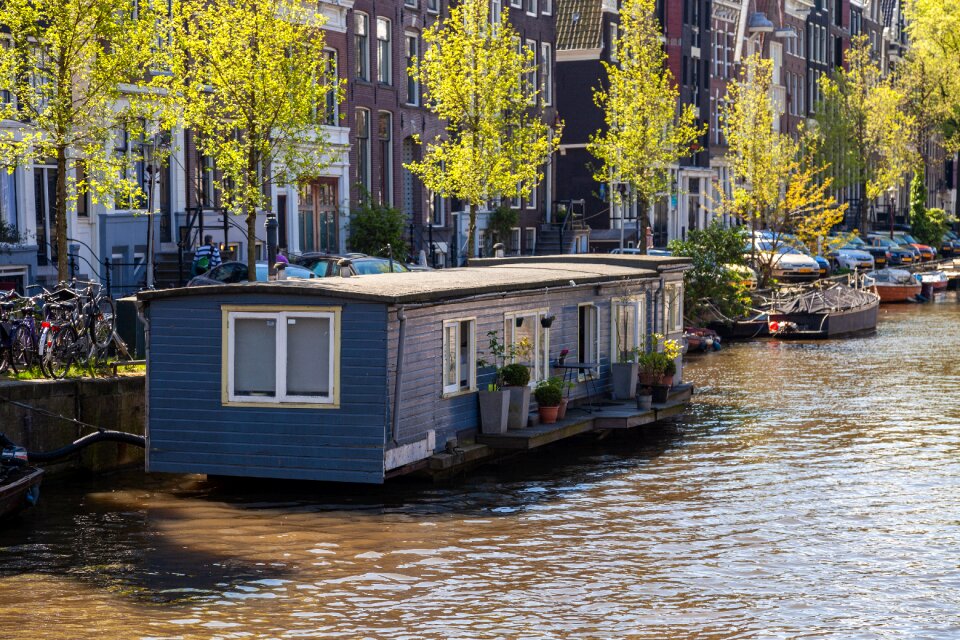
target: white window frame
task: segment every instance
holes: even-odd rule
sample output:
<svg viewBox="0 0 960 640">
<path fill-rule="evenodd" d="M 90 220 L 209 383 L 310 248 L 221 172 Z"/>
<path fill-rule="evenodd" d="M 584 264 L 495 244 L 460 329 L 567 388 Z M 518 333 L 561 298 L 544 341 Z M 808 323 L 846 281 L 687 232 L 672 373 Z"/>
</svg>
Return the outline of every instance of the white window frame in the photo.
<svg viewBox="0 0 960 640">
<path fill-rule="evenodd" d="M 393 85 L 392 58 L 392 20 L 382 16 L 377 16 L 376 21 L 376 29 L 375 38 L 377 45 L 377 80 L 380 84 L 389 85 Z M 381 24 L 386 24 L 386 38 L 385 40 L 380 37 L 381 31 Z M 385 51 L 385 57 L 381 59 L 381 51 Z M 382 43 L 386 44 L 384 49 Z"/>
<path fill-rule="evenodd" d="M 274 307 L 232 306 L 224 305 L 222 309 L 223 338 L 222 349 L 222 405 L 265 406 L 288 406 L 295 405 L 319 408 L 339 408 L 340 385 L 339 381 L 341 325 L 340 321 L 341 309 L 334 307 Z M 324 398 L 313 396 L 297 396 L 286 393 L 287 320 L 298 318 L 326 318 L 331 322 L 328 371 L 330 383 L 330 395 Z M 277 392 L 274 397 L 256 396 L 238 396 L 234 392 L 235 338 L 235 319 L 273 319 L 276 323 L 275 383 Z"/>
<path fill-rule="evenodd" d="M 530 253 L 530 255 L 535 255 L 536 250 L 537 238 L 537 227 L 525 227 L 524 230 L 525 239 L 527 240 L 527 249 Z M 532 244 L 530 241 L 532 238 Z"/>
<path fill-rule="evenodd" d="M 489 5 L 489 23 L 495 28 L 495 32 L 502 19 L 503 5 L 503 0 L 490 0 Z"/>
<path fill-rule="evenodd" d="M 406 31 L 404 34 L 406 61 L 408 62 L 407 71 L 408 76 L 406 104 L 413 106 L 420 106 L 420 99 L 421 89 L 419 80 L 409 76 L 409 68 L 419 66 L 420 47 L 419 36 L 417 33 Z M 411 50 L 411 43 L 415 44 Z M 409 90 L 413 88 L 412 92 Z"/>
<path fill-rule="evenodd" d="M 361 73 L 357 73 L 356 63 L 353 72 L 353 77 L 362 81 L 370 81 L 370 57 L 369 53 L 370 37 L 370 22 L 369 15 L 360 11 L 354 13 L 354 54 L 362 64 L 360 69 Z M 362 22 L 364 34 L 357 33 L 357 26 Z M 358 38 L 362 38 L 363 42 L 362 47 L 358 41 Z"/>
<path fill-rule="evenodd" d="M 538 185 L 534 184 L 531 188 L 528 198 L 526 200 L 526 209 L 536 209 L 538 205 Z"/>
<path fill-rule="evenodd" d="M 542 0 L 541 5 L 541 13 L 544 15 L 553 15 L 553 0 Z"/>
<path fill-rule="evenodd" d="M 520 227 L 511 227 L 511 242 L 510 249 L 511 253 L 515 253 L 516 256 L 522 255 L 522 232 Z"/>
<path fill-rule="evenodd" d="M 593 310 L 594 319 L 593 336 L 587 336 L 594 349 L 594 361 L 599 365 L 601 358 L 600 345 L 601 341 L 600 334 L 600 310 L 596 304 L 590 302 L 578 304 L 577 327 L 577 361 L 583 363 L 590 362 L 579 349 L 580 320 L 580 308 L 588 308 Z M 585 372 L 578 372 L 578 380 L 582 381 L 587 377 Z M 599 367 L 593 369 L 593 375 L 598 377 L 599 373 Z"/>
<path fill-rule="evenodd" d="M 619 362 L 619 351 L 620 346 L 617 341 L 618 331 L 617 323 L 618 317 L 617 307 L 633 307 L 635 314 L 635 322 L 633 328 L 633 344 L 641 350 L 645 350 L 647 339 L 646 296 L 618 298 L 611 299 L 610 310 L 610 322 L 611 330 L 610 337 L 611 341 L 610 356 L 611 363 Z M 637 359 L 636 353 L 633 360 Z"/>
<path fill-rule="evenodd" d="M 523 0 L 524 4 L 524 9 L 527 15 L 534 17 L 538 16 L 538 5 L 537 0 Z"/>
<path fill-rule="evenodd" d="M 670 283 L 665 285 L 664 323 L 665 333 L 681 333 L 683 330 L 683 284 L 680 282 Z"/>
<path fill-rule="evenodd" d="M 552 73 L 553 63 L 553 56 L 551 44 L 546 42 L 542 42 L 540 50 L 541 76 L 541 97 L 543 105 L 548 106 L 552 105 L 553 83 L 553 77 Z"/>
<path fill-rule="evenodd" d="M 523 0 L 510 0 L 509 3 L 510 7 L 516 9 L 523 9 Z"/>
<path fill-rule="evenodd" d="M 439 13 L 441 5 L 440 0 L 427 0 L 427 12 L 434 14 Z"/>
<path fill-rule="evenodd" d="M 446 320 L 442 322 L 442 334 L 441 381 L 443 392 L 443 398 L 477 391 L 476 378 L 477 347 L 476 334 L 476 317 L 469 317 Z M 466 388 L 461 386 L 460 381 L 464 378 L 459 356 L 456 361 L 456 383 L 448 385 L 443 383 L 446 373 L 446 359 L 449 353 L 447 342 L 447 329 L 453 325 L 456 329 L 456 338 L 458 354 L 462 338 L 463 323 L 469 323 L 470 330 L 469 343 L 469 357 Z"/>
<path fill-rule="evenodd" d="M 524 317 L 524 322 L 533 320 L 535 329 L 531 356 L 533 364 L 529 383 L 532 387 L 536 382 L 547 379 L 550 374 L 550 327 L 543 327 L 540 320 L 549 314 L 549 309 L 541 308 L 505 313 L 504 318 L 504 327 L 505 345 L 516 345 L 516 318 Z M 541 342 L 543 342 L 543 357 L 542 361 L 537 358 L 541 350 Z M 517 360 L 510 359 L 511 364 Z"/>
</svg>

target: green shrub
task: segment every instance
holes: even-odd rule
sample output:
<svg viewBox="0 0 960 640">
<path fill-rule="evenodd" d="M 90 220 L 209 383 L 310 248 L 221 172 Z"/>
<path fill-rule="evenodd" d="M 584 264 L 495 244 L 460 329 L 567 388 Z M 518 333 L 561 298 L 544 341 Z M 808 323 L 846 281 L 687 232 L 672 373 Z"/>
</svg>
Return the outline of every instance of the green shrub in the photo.
<svg viewBox="0 0 960 640">
<path fill-rule="evenodd" d="M 374 255 L 386 256 L 388 243 L 391 246 L 393 257 L 400 262 L 407 260 L 408 248 L 405 240 L 406 216 L 397 209 L 389 206 L 373 203 L 368 195 L 362 199 L 362 205 L 350 213 L 350 231 L 348 243 L 352 251 Z"/>
<path fill-rule="evenodd" d="M 533 392 L 537 402 L 540 406 L 547 407 L 560 406 L 563 396 L 562 387 L 551 380 L 540 381 Z"/>
<path fill-rule="evenodd" d="M 530 380 L 530 373 L 527 366 L 516 363 L 505 365 L 501 371 L 501 376 L 505 385 L 510 386 L 526 386 Z"/>
</svg>

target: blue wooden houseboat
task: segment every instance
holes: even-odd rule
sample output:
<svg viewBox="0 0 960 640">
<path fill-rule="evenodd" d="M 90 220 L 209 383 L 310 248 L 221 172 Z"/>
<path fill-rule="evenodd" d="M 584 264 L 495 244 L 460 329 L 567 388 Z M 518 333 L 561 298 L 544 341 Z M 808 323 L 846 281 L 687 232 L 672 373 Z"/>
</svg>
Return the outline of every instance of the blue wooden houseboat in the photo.
<svg viewBox="0 0 960 640">
<path fill-rule="evenodd" d="M 506 345 L 529 340 L 533 381 L 555 374 L 558 355 L 566 348 L 570 360 L 598 364 L 592 386 L 581 375 L 569 394 L 573 403 L 609 389 L 611 354 L 629 351 L 654 331 L 678 338 L 682 333 L 682 276 L 689 263 L 677 258 L 600 255 L 483 259 L 470 268 L 312 280 L 289 280 L 151 291 L 138 296 L 147 322 L 147 471 L 372 483 L 415 468 L 445 449 L 448 441 L 469 442 L 478 431 L 478 388 L 485 390 L 493 371 L 478 367 L 477 360 L 490 359 L 487 333 L 494 330 Z"/>
</svg>

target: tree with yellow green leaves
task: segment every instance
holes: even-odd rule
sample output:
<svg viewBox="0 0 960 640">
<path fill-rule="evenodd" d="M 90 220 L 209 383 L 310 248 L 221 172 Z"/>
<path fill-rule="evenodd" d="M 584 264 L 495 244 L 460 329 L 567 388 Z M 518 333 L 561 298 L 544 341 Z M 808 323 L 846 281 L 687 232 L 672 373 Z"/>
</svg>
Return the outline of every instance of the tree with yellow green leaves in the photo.
<svg viewBox="0 0 960 640">
<path fill-rule="evenodd" d="M 901 184 L 905 176 L 918 165 L 916 149 L 916 118 L 905 110 L 905 96 L 889 78 L 884 78 L 872 58 L 870 42 L 866 36 L 853 37 L 845 56 L 846 67 L 838 68 L 832 77 L 822 76 L 820 80 L 822 99 L 816 106 L 817 133 L 821 141 L 820 156 L 822 164 L 832 166 L 831 173 L 838 187 L 858 186 L 862 195 L 857 216 L 859 228 L 866 233 L 865 200 L 873 202 L 889 189 Z"/>
<path fill-rule="evenodd" d="M 941 0 L 910 0 L 906 5 L 906 26 L 910 41 L 906 67 L 901 74 L 914 95 L 920 90 L 926 98 L 923 111 L 932 116 L 944 135 L 946 147 L 952 151 L 960 151 L 960 3 Z"/>
<path fill-rule="evenodd" d="M 143 83 L 156 63 L 156 23 L 145 4 L 130 0 L 6 0 L 0 4 L 0 22 L 6 29 L 9 46 L 0 47 L 0 91 L 10 98 L 0 102 L 0 120 L 20 122 L 23 126 L 0 128 L 0 167 L 8 171 L 42 160 L 56 160 L 55 236 L 47 240 L 56 255 L 59 279 L 69 278 L 67 210 L 80 194 L 89 193 L 93 202 L 111 196 L 118 200 L 139 202 L 142 197 L 141 185 L 127 171 L 137 154 L 121 156 L 112 152 L 118 135 L 136 141 L 149 123 L 159 117 L 158 106 L 141 93 L 123 91 L 125 87 Z"/>
<path fill-rule="evenodd" d="M 322 127 L 330 121 L 334 105 L 342 100 L 342 88 L 324 50 L 323 17 L 315 8 L 296 0 L 175 0 L 170 25 L 169 73 L 156 80 L 182 111 L 184 124 L 197 131 L 198 145 L 204 154 L 212 157 L 223 176 L 221 188 L 227 208 L 246 217 L 248 279 L 256 280 L 256 213 L 268 204 L 266 193 L 274 185 L 291 184 L 316 175 L 335 158 Z"/>
<path fill-rule="evenodd" d="M 538 90 L 523 81 L 536 70 L 535 53 L 527 48 L 518 49 L 519 36 L 506 19 L 506 10 L 502 16 L 491 16 L 486 0 L 466 0 L 452 7 L 449 18 L 437 21 L 422 34 L 427 47 L 419 65 L 407 70 L 423 87 L 425 104 L 445 123 L 445 135 L 429 141 L 417 140 L 426 146 L 423 159 L 404 165 L 419 177 L 427 188 L 442 196 L 459 198 L 469 205 L 469 217 L 466 258 L 474 257 L 477 213 L 478 207 L 497 197 L 528 196 L 543 177 L 542 166 L 558 146 L 560 130 L 552 131 L 534 111 Z"/>
<path fill-rule="evenodd" d="M 706 128 L 697 125 L 693 105 L 686 105 L 678 110 L 679 90 L 666 64 L 666 55 L 661 39 L 661 28 L 656 18 L 654 0 L 623 0 L 620 9 L 620 34 L 616 41 L 617 63 L 602 62 L 607 75 L 606 88 L 594 88 L 594 102 L 604 113 L 605 128 L 591 136 L 586 149 L 601 162 L 592 175 L 596 181 L 610 183 L 611 204 L 622 205 L 622 197 L 614 184 L 626 184 L 637 205 L 643 228 L 638 243 L 645 251 L 646 244 L 642 241 L 648 224 L 647 210 L 650 204 L 669 189 L 670 168 L 682 158 L 690 155 Z"/>
<path fill-rule="evenodd" d="M 769 283 L 773 267 L 783 245 L 802 246 L 815 253 L 826 253 L 843 239 L 830 239 L 830 233 L 843 219 L 847 205 L 839 205 L 832 194 L 832 179 L 825 175 L 826 167 L 817 163 L 818 145 L 816 138 L 801 130 L 798 140 L 774 130 L 774 119 L 779 115 L 771 99 L 772 62 L 755 55 L 744 60 L 739 78 L 730 85 L 722 116 L 722 126 L 728 142 L 728 157 L 734 179 L 732 196 L 721 194 L 720 209 L 741 219 L 751 230 L 750 238 L 745 238 L 759 272 L 759 286 L 764 287 Z M 771 251 L 756 251 L 756 230 L 769 231 Z"/>
</svg>

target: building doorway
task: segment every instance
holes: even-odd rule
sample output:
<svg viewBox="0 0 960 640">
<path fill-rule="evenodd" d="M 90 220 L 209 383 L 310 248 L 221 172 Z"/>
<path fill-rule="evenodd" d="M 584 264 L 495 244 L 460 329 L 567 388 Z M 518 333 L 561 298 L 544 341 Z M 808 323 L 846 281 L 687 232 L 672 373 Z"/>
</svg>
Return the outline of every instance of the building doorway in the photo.
<svg viewBox="0 0 960 640">
<path fill-rule="evenodd" d="M 301 183 L 298 208 L 298 223 L 302 252 L 319 251 L 333 253 L 339 252 L 338 237 L 339 224 L 338 195 L 337 178 L 321 178 L 308 182 Z"/>
</svg>

